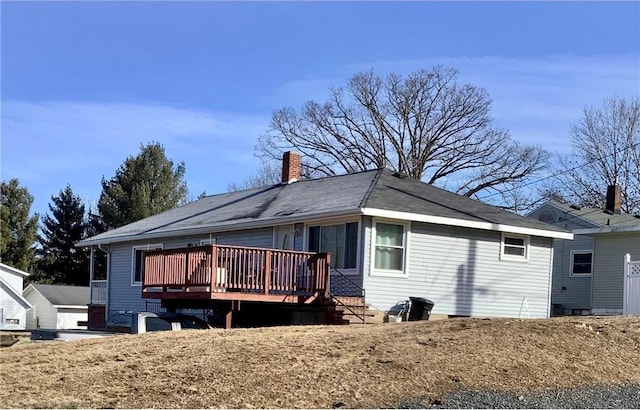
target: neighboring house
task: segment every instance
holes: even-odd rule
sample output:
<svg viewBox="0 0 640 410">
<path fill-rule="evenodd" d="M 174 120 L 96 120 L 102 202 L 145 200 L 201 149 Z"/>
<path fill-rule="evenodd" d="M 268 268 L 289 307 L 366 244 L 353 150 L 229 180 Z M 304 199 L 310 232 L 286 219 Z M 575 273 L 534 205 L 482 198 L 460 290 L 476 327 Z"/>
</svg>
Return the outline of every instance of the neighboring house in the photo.
<svg viewBox="0 0 640 410">
<path fill-rule="evenodd" d="M 27 328 L 30 329 L 42 328 L 47 329 L 87 329 L 87 317 L 89 298 L 89 287 L 58 285 L 32 284 L 25 288 L 23 295 L 33 306 L 32 314 L 28 316 Z"/>
<path fill-rule="evenodd" d="M 548 201 L 528 216 L 574 233 L 574 241 L 556 240 L 554 244 L 554 260 L 552 294 L 551 299 L 557 314 L 624 314 L 625 255 L 629 254 L 632 261 L 640 261 L 640 217 L 620 212 L 620 188 L 613 186 L 608 189 L 607 206 L 603 209 L 568 206 L 555 201 Z M 640 294 L 635 297 L 640 299 Z"/>
<path fill-rule="evenodd" d="M 24 330 L 26 326 L 28 312 L 31 310 L 32 306 L 22 295 L 23 283 L 25 277 L 30 274 L 2 263 L 0 263 L 0 330 Z"/>
<path fill-rule="evenodd" d="M 176 308 L 187 306 L 214 307 L 224 304 L 232 309 L 239 308 L 239 302 L 269 302 L 312 303 L 317 294 L 344 295 L 347 287 L 363 288 L 367 305 L 382 311 L 411 296 L 428 298 L 436 303 L 433 313 L 456 316 L 509 317 L 548 317 L 550 308 L 552 248 L 553 239 L 572 239 L 572 234 L 547 224 L 511 213 L 383 169 L 298 182 L 300 159 L 297 154 L 286 153 L 283 160 L 283 179 L 281 184 L 205 197 L 180 207 L 84 240 L 77 245 L 98 248 L 108 254 L 106 311 L 145 309 L 147 300 L 159 300 Z M 330 253 L 331 279 L 327 289 L 323 267 L 326 260 L 323 253 Z"/>
</svg>

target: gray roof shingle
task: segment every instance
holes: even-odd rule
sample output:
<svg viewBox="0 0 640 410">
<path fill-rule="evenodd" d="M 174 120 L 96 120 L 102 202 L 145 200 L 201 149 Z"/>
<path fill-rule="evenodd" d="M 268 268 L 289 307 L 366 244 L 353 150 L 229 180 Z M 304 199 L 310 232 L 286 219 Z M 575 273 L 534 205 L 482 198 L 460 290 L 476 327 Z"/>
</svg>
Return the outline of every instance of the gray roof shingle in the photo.
<svg viewBox="0 0 640 410">
<path fill-rule="evenodd" d="M 600 208 L 591 208 L 587 207 L 583 208 L 578 208 L 569 206 L 556 201 L 551 200 L 549 203 L 567 214 L 567 218 L 579 217 L 592 223 L 597 227 L 606 228 L 623 228 L 640 227 L 640 218 L 630 214 L 626 213 L 615 214 Z"/>
<path fill-rule="evenodd" d="M 90 288 L 88 287 L 61 285 L 33 284 L 31 285 L 39 291 L 51 304 L 56 305 L 85 306 L 89 303 L 90 293 Z"/>
<path fill-rule="evenodd" d="M 461 219 L 476 222 L 487 222 L 557 232 L 566 232 L 558 228 L 458 195 L 411 178 L 403 178 L 386 169 L 381 169 L 311 180 L 305 180 L 290 184 L 280 184 L 259 188 L 208 196 L 180 207 L 98 235 L 80 242 L 79 246 L 116 242 L 189 233 L 219 232 L 224 230 L 257 227 L 330 216 L 361 214 L 362 207 Z"/>
<path fill-rule="evenodd" d="M 560 232 L 566 231 L 534 219 L 521 216 L 467 197 L 456 194 L 411 178 L 401 177 L 388 170 L 383 170 L 374 190 L 368 200 L 366 206 L 372 208 L 435 216 L 477 222 L 507 225 L 532 229 Z"/>
</svg>

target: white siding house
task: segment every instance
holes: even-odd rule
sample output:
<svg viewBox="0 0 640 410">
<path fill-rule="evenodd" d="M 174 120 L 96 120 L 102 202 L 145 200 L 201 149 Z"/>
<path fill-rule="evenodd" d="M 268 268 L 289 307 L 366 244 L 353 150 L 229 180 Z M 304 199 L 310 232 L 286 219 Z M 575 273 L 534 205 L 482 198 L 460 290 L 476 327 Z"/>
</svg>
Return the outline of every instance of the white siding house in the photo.
<svg viewBox="0 0 640 410">
<path fill-rule="evenodd" d="M 54 285 L 30 284 L 24 291 L 23 295 L 33 306 L 32 314 L 29 317 L 27 328 L 30 329 L 42 328 L 47 329 L 86 329 L 88 319 L 89 287 Z"/>
<path fill-rule="evenodd" d="M 0 263 L 0 329 L 5 330 L 24 330 L 26 327 L 28 314 L 31 310 L 32 306 L 22 295 L 23 283 L 25 277 L 30 274 L 19 270 L 5 264 Z"/>
</svg>

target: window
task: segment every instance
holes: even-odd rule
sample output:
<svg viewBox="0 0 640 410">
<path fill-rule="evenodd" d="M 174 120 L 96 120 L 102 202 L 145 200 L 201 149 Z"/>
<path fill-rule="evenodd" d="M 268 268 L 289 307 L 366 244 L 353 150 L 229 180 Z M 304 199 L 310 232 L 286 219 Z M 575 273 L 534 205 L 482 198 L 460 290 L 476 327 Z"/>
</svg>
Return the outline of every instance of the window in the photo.
<svg viewBox="0 0 640 410">
<path fill-rule="evenodd" d="M 393 273 L 405 273 L 405 261 L 407 245 L 406 235 L 408 230 L 406 224 L 397 224 L 385 222 L 376 222 L 374 225 L 375 240 L 374 245 L 375 249 L 374 254 L 374 270 Z"/>
<path fill-rule="evenodd" d="M 571 251 L 571 261 L 570 272 L 571 276 L 590 276 L 592 273 L 592 251 Z"/>
<path fill-rule="evenodd" d="M 133 247 L 132 274 L 132 284 L 135 285 L 141 284 L 143 278 L 144 268 L 144 255 L 145 251 L 158 250 L 163 248 L 162 244 L 150 244 L 152 245 L 137 246 Z"/>
<path fill-rule="evenodd" d="M 358 226 L 357 221 L 352 223 L 318 226 L 313 226 L 309 227 L 309 233 L 308 250 L 312 252 L 319 252 L 331 254 L 331 265 L 338 269 L 355 269 L 357 261 L 357 248 Z"/>
<path fill-rule="evenodd" d="M 528 260 L 529 248 L 529 236 L 524 236 L 508 234 L 502 234 L 501 251 L 500 259 L 505 260 L 520 260 L 524 261 Z"/>
</svg>

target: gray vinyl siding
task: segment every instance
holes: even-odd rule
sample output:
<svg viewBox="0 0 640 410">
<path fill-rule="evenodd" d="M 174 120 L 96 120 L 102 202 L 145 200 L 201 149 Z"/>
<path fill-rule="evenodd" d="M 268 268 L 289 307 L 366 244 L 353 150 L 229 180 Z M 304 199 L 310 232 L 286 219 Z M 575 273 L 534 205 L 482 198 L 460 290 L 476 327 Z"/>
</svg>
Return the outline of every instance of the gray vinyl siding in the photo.
<svg viewBox="0 0 640 410">
<path fill-rule="evenodd" d="M 573 240 L 564 240 L 560 239 L 554 240 L 554 257 L 552 281 L 552 294 L 551 303 L 562 306 L 563 312 L 570 314 L 572 309 L 588 309 L 592 307 L 591 293 L 593 276 L 572 276 L 570 271 L 571 267 L 571 252 L 578 250 L 594 250 L 593 239 L 591 235 L 575 235 Z M 581 229 L 597 228 L 598 225 L 567 213 L 547 203 L 528 216 L 537 220 L 543 212 L 552 212 L 554 221 L 551 225 L 570 231 Z"/>
<path fill-rule="evenodd" d="M 592 288 L 592 309 L 614 309 L 623 310 L 623 305 L 624 255 L 629 252 L 632 260 L 640 260 L 640 232 L 635 232 L 631 233 L 614 233 L 595 235 L 594 246 L 594 268 Z"/>
<path fill-rule="evenodd" d="M 361 234 L 363 239 L 361 241 L 362 246 L 361 251 L 363 279 L 363 288 L 366 290 L 369 285 L 368 281 L 369 277 L 368 272 L 370 272 L 371 261 L 372 241 L 372 235 L 373 217 L 363 217 L 362 224 L 362 230 Z M 373 306 L 374 309 L 383 310 L 387 309 L 379 309 Z M 371 297 L 367 297 L 368 301 Z"/>
<path fill-rule="evenodd" d="M 174 238 L 160 239 L 149 242 L 135 242 L 111 245 L 108 301 L 107 308 L 110 312 L 122 310 L 140 311 L 146 309 L 146 301 L 154 301 L 154 299 L 142 299 L 141 294 L 141 285 L 131 285 L 133 247 L 155 244 L 162 244 L 165 249 L 186 247 L 190 244 L 199 245 L 201 240 L 209 239 L 209 235 L 200 235 Z M 273 228 L 262 228 L 260 229 L 220 233 L 210 236 L 216 239 L 217 244 L 224 245 L 271 248 L 273 241 Z"/>
<path fill-rule="evenodd" d="M 131 284 L 132 266 L 132 244 L 119 244 L 112 246 L 110 250 L 109 283 L 107 307 L 109 311 L 129 310 L 136 311 L 145 310 L 146 303 L 141 296 L 141 286 Z"/>
<path fill-rule="evenodd" d="M 529 261 L 500 261 L 500 250 L 501 234 L 496 232 L 412 222 L 409 240 L 408 277 L 390 277 L 373 275 L 370 271 L 366 279 L 366 299 L 374 309 L 386 310 L 399 301 L 411 296 L 428 298 L 435 303 L 434 314 L 488 317 L 522 317 L 543 318 L 549 316 L 552 242 L 550 238 L 530 237 Z M 371 229 L 368 229 L 367 246 L 371 254 Z"/>
<path fill-rule="evenodd" d="M 304 224 L 302 223 L 297 223 L 294 228 L 296 232 L 301 234 L 297 234 L 294 238 L 294 250 L 299 251 L 305 251 L 304 236 L 302 233 L 304 229 Z"/>
<path fill-rule="evenodd" d="M 591 288 L 592 276 L 571 276 L 571 251 L 593 250 L 593 238 L 589 235 L 575 235 L 574 240 L 554 240 L 554 258 L 552 284 L 552 294 L 551 303 L 554 304 L 562 305 L 563 311 L 567 309 L 591 309 Z"/>
</svg>

